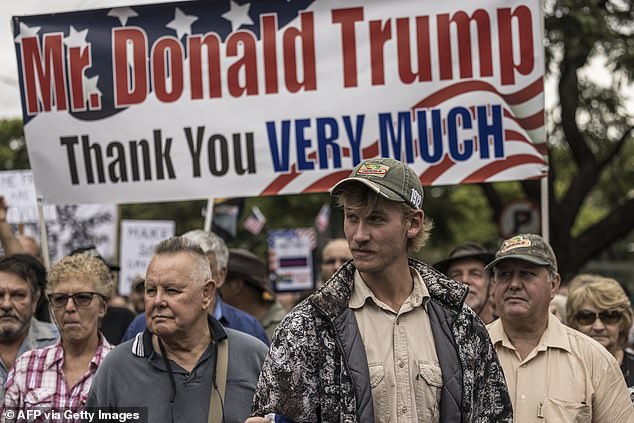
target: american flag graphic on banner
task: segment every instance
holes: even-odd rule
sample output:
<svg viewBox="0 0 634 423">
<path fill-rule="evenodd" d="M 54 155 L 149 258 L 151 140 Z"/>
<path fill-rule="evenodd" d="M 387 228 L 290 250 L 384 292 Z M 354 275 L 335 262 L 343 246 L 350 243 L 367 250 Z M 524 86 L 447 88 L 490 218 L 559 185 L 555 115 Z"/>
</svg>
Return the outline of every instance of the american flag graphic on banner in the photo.
<svg viewBox="0 0 634 423">
<path fill-rule="evenodd" d="M 243 227 L 252 234 L 256 235 L 260 234 L 266 223 L 266 218 L 257 206 L 253 206 L 249 214 L 245 219 L 243 223 Z"/>
</svg>

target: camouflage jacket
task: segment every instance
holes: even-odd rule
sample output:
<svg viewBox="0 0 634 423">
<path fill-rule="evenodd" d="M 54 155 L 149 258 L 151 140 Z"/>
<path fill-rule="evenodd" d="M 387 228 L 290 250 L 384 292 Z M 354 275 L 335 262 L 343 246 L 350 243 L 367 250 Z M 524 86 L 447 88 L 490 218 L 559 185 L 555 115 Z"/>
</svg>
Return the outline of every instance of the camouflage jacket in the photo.
<svg viewBox="0 0 634 423">
<path fill-rule="evenodd" d="M 262 416 L 269 413 L 277 413 L 298 422 L 373 422 L 374 417 L 367 359 L 354 314 L 347 306 L 353 287 L 355 267 L 349 261 L 321 288 L 292 310 L 279 325 L 262 369 L 254 400 L 252 414 Z M 409 265 L 418 271 L 426 285 L 431 297 L 428 308 L 435 343 L 443 376 L 440 407 L 440 422 L 512 422 L 512 407 L 502 370 L 485 327 L 472 310 L 463 304 L 467 287 L 449 279 L 424 263 L 410 258 Z"/>
</svg>

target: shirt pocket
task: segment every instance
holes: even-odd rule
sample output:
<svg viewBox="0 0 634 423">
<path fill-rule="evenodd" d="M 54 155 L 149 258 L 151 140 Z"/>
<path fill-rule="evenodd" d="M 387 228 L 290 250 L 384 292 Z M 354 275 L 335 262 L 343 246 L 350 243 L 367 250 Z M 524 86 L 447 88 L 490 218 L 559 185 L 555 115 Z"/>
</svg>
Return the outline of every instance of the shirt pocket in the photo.
<svg viewBox="0 0 634 423">
<path fill-rule="evenodd" d="M 27 422 L 42 422 L 46 421 L 45 413 L 50 412 L 53 408 L 53 404 L 55 392 L 49 388 L 44 388 L 40 387 L 29 391 L 24 395 L 23 405 L 22 410 L 37 410 L 41 414 L 34 419 L 28 419 Z"/>
<path fill-rule="evenodd" d="M 441 367 L 436 363 L 424 360 L 416 361 L 417 365 L 417 372 L 414 386 L 416 407 L 419 422 L 439 422 L 439 406 L 441 391 L 443 384 Z"/>
<path fill-rule="evenodd" d="M 546 398 L 543 407 L 543 414 L 546 423 L 564 422 L 571 423 L 590 423 L 592 420 L 592 415 L 590 406 L 588 404 L 561 400 L 553 398 Z"/>
<path fill-rule="evenodd" d="M 25 394 L 24 399 L 24 403 L 26 407 L 36 407 L 40 409 L 50 409 L 52 406 L 55 392 L 49 388 L 45 388 L 41 387 L 41 388 L 32 389 Z"/>
<path fill-rule="evenodd" d="M 383 364 L 369 364 L 368 369 L 369 367 L 370 384 L 372 392 L 372 396 L 374 405 L 375 420 L 378 421 L 385 422 L 389 421 L 390 417 L 389 403 L 388 399 L 387 384 L 385 380 L 385 370 Z"/>
</svg>

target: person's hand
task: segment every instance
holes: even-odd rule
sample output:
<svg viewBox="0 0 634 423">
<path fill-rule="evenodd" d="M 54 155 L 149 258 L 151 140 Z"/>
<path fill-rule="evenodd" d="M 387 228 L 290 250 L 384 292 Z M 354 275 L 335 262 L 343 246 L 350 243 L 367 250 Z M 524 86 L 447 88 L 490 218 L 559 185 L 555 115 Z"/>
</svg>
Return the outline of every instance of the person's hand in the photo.
<svg viewBox="0 0 634 423">
<path fill-rule="evenodd" d="M 5 200 L 4 196 L 0 196 L 0 222 L 6 222 L 8 206 Z"/>
<path fill-rule="evenodd" d="M 250 417 L 243 423 L 270 423 L 270 420 L 264 417 Z"/>
</svg>

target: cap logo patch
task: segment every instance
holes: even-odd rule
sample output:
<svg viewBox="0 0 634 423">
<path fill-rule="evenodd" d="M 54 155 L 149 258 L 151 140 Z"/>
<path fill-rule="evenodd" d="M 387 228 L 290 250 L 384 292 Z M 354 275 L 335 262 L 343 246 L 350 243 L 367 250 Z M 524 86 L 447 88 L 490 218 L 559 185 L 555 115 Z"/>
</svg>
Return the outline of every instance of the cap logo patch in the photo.
<svg viewBox="0 0 634 423">
<path fill-rule="evenodd" d="M 502 254 L 514 249 L 519 248 L 526 248 L 531 246 L 532 244 L 531 240 L 521 237 L 514 237 L 504 242 L 504 243 L 499 252 Z"/>
<path fill-rule="evenodd" d="M 420 208 L 422 201 L 422 197 L 421 195 L 416 189 L 412 188 L 411 191 L 410 201 L 416 208 Z"/>
<path fill-rule="evenodd" d="M 385 176 L 390 169 L 390 167 L 386 165 L 374 163 L 365 163 L 357 170 L 357 175 L 370 175 L 381 178 Z"/>
</svg>

